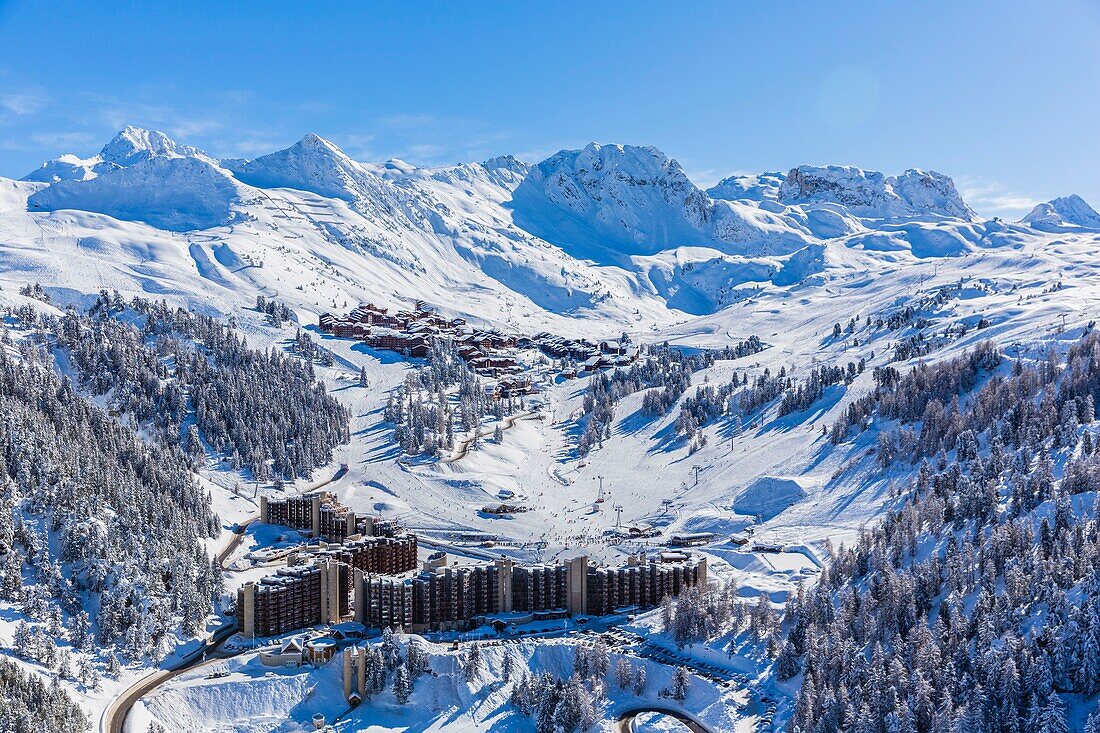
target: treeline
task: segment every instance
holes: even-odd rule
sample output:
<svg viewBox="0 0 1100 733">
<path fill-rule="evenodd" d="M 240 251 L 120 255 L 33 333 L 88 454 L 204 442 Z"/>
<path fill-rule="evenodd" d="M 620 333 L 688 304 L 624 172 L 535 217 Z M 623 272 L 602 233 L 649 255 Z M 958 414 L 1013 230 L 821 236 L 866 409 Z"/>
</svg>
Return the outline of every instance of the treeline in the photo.
<svg viewBox="0 0 1100 733">
<path fill-rule="evenodd" d="M 725 634 L 747 631 L 753 643 L 761 643 L 772 649 L 777 648 L 780 631 L 779 618 L 771 606 L 765 594 L 760 594 L 752 605 L 739 597 L 736 581 L 731 578 L 723 586 L 693 587 L 675 598 L 665 596 L 661 605 L 661 621 L 664 629 L 680 648 L 699 642 L 711 641 Z"/>
<path fill-rule="evenodd" d="M 390 394 L 383 414 L 384 420 L 394 425 L 393 438 L 404 453 L 411 455 L 441 456 L 455 447 L 455 430 L 471 433 L 471 447 L 476 448 L 480 442 L 479 431 L 483 417 L 490 416 L 499 420 L 523 408 L 523 399 L 512 397 L 503 398 L 486 392 L 479 376 L 459 354 L 457 346 L 451 338 L 432 338 L 424 365 L 408 373 L 403 384 Z"/>
<path fill-rule="evenodd" d="M 865 370 L 865 361 L 861 358 L 858 363 L 848 362 L 847 367 L 835 366 L 819 366 L 812 369 L 809 376 L 785 392 L 779 406 L 779 415 L 783 416 L 809 408 L 815 402 L 822 397 L 828 387 L 841 383 L 848 385 Z"/>
<path fill-rule="evenodd" d="M 460 430 L 476 430 L 480 423 L 488 402 L 478 376 L 460 356 L 453 339 L 431 339 L 425 365 L 407 373 L 404 383 L 390 394 L 383 414 L 384 420 L 394 425 L 393 439 L 405 454 L 439 456 L 453 448 L 456 421 Z M 456 406 L 451 405 L 448 395 L 451 390 L 457 390 Z"/>
<path fill-rule="evenodd" d="M 275 349 L 269 352 L 252 349 L 231 327 L 211 317 L 136 298 L 128 306 L 104 293 L 85 316 L 70 308 L 61 318 L 42 318 L 39 326 L 50 332 L 79 375 L 80 386 L 94 395 L 109 394 L 120 412 L 149 427 L 165 442 L 179 442 L 194 462 L 202 460 L 207 446 L 229 458 L 234 469 L 248 467 L 258 479 L 307 477 L 313 469 L 330 461 L 334 447 L 349 441 L 349 419 L 346 409 L 316 380 L 311 360 L 292 358 Z M 143 318 L 141 329 L 120 319 L 128 312 Z M 183 429 L 193 414 L 194 429 Z"/>
<path fill-rule="evenodd" d="M 1031 367 L 1016 363 L 1011 377 L 994 377 L 965 406 L 951 409 L 956 427 L 927 442 L 921 451 L 956 450 L 956 462 L 921 465 L 903 507 L 888 514 L 878 527 L 863 531 L 853 547 L 840 547 L 815 588 L 792 597 L 785 614 L 786 637 L 775 668 L 781 679 L 803 675 L 789 730 L 934 733 L 977 731 L 982 733 L 1067 732 L 1066 694 L 1094 698 L 1100 691 L 1100 518 L 1097 503 L 1077 495 L 1100 488 L 1092 409 L 1100 386 L 1100 337 L 1090 333 L 1070 348 L 1063 366 L 1053 354 Z M 945 367 L 941 378 L 920 382 L 933 396 L 889 391 L 877 409 L 897 415 L 925 414 L 934 400 L 965 393 L 965 386 L 996 361 L 996 351 L 985 345 Z M 1092 715 L 1085 730 L 1100 731 L 1100 716 Z M 1063 479 L 1056 479 L 1055 464 L 1066 463 Z M 902 386 L 906 379 L 886 375 L 885 381 Z M 956 434 L 953 445 L 943 441 L 948 433 Z"/>
<path fill-rule="evenodd" d="M 645 357 L 626 369 L 617 369 L 596 373 L 589 381 L 583 403 L 583 410 L 588 419 L 578 443 L 578 451 L 583 457 L 610 436 L 610 426 L 614 418 L 614 407 L 623 397 L 644 390 L 649 390 L 643 398 L 642 411 L 649 415 L 666 414 L 677 402 L 691 384 L 691 375 L 713 365 L 716 361 L 734 359 L 758 353 L 767 347 L 754 335 L 737 344 L 720 349 L 688 354 L 667 344 L 648 347 Z"/>
<path fill-rule="evenodd" d="M 28 618 L 64 633 L 74 645 L 87 647 L 90 624 L 84 609 L 94 609 L 96 641 L 102 646 L 118 645 L 131 658 L 160 653 L 162 643 L 179 628 L 190 635 L 203 627 L 215 596 L 221 593 L 221 573 L 198 540 L 216 536 L 221 526 L 204 491 L 193 481 L 188 460 L 176 443 L 147 443 L 78 394 L 68 379 L 60 377 L 34 342 L 21 342 L 21 359 L 0 348 L 0 545 L 5 581 L 0 586 L 4 599 L 19 604 Z M 35 582 L 24 586 L 21 580 L 24 566 L 32 572 Z"/>
<path fill-rule="evenodd" d="M 837 384 L 849 384 L 865 370 L 865 362 L 861 358 L 859 362 L 849 362 L 846 367 L 836 366 L 816 366 L 805 379 L 796 382 L 788 373 L 785 366 L 781 366 L 775 375 L 768 367 L 752 381 L 747 374 L 734 374 L 729 382 L 716 386 L 708 384 L 697 387 L 695 395 L 684 399 L 675 427 L 677 433 L 691 439 L 693 451 L 706 444 L 705 437 L 698 429 L 724 414 L 733 414 L 736 421 L 779 399 L 778 415 L 782 416 L 807 409 L 823 396 L 828 387 Z"/>
<path fill-rule="evenodd" d="M 872 414 L 905 423 L 921 420 L 930 406 L 933 412 L 944 409 L 944 404 L 973 389 L 981 375 L 995 370 L 1001 362 L 1001 354 L 992 342 L 983 342 L 961 356 L 934 364 L 919 363 L 903 375 L 896 368 L 888 366 L 875 369 L 872 373 L 876 385 L 873 391 L 853 401 L 831 428 L 831 438 L 834 444 L 844 441 L 853 426 L 863 430 Z"/>
</svg>

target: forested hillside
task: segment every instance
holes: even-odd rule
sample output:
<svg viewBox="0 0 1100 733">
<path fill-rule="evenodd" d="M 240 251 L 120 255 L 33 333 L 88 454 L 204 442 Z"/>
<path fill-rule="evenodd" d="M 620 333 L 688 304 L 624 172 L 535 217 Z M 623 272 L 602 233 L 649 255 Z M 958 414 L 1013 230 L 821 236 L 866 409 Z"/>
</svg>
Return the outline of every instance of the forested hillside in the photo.
<svg viewBox="0 0 1100 733">
<path fill-rule="evenodd" d="M 971 392 L 1004 358 L 989 344 L 939 365 L 921 366 L 902 377 L 883 371 L 874 394 L 854 404 L 833 432 L 834 441 L 843 441 L 850 424 L 866 424 L 871 416 L 898 421 L 879 435 L 879 460 L 884 467 L 903 461 L 921 462 L 902 505 L 850 547 L 840 547 L 815 588 L 791 599 L 786 612 L 787 638 L 775 668 L 780 679 L 801 675 L 801 690 L 788 730 L 802 733 L 848 730 L 870 733 L 1022 732 L 1059 733 L 1067 730 L 1067 710 L 1091 709 L 1100 687 L 1100 521 L 1096 499 L 1100 484 L 1095 405 L 1100 393 L 1100 334 L 1082 336 L 1061 360 L 1056 351 L 1035 362 L 1014 361 L 1008 374 L 997 373 Z M 1100 717 L 1092 716 L 1086 730 L 1100 730 Z"/>
<path fill-rule="evenodd" d="M 87 315 L 70 308 L 61 318 L 47 318 L 23 311 L 24 320 L 51 336 L 50 344 L 63 350 L 78 374 L 80 386 L 94 395 L 108 395 L 120 413 L 152 428 L 163 439 L 180 443 L 190 459 L 201 460 L 206 445 L 229 458 L 234 469 L 246 467 L 263 481 L 275 476 L 290 479 L 311 474 L 313 469 L 331 460 L 332 448 L 349 440 L 347 411 L 315 378 L 311 358 L 295 359 L 276 349 L 266 352 L 253 349 L 234 329 L 216 319 L 140 298 L 124 304 L 120 298 L 103 294 Z"/>
<path fill-rule="evenodd" d="M 86 716 L 67 694 L 56 684 L 48 685 L 38 678 L 21 671 L 15 663 L 7 660 L 0 660 L 0 729 L 6 733 L 37 733 L 41 731 L 52 733 L 79 733 L 87 729 L 88 723 Z"/>
<path fill-rule="evenodd" d="M 154 651 L 178 627 L 190 635 L 202 627 L 220 583 L 220 575 L 198 540 L 216 535 L 219 524 L 206 495 L 192 478 L 187 459 L 176 444 L 147 443 L 78 394 L 71 383 L 38 358 L 38 349 L 29 344 L 19 359 L 0 349 L 0 463 L 4 483 L 0 499 L 0 545 L 4 553 L 3 599 L 19 603 L 27 617 L 62 632 L 75 649 L 117 645 L 132 659 Z M 95 621 L 93 641 L 89 616 Z"/>
</svg>

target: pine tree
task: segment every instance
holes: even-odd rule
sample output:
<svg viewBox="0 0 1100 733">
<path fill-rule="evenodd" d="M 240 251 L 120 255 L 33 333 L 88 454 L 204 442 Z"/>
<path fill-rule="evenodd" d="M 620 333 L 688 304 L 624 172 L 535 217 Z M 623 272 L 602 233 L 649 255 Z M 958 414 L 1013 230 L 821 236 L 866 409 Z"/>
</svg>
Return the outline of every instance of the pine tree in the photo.
<svg viewBox="0 0 1100 733">
<path fill-rule="evenodd" d="M 106 670 L 108 675 L 113 679 L 117 679 L 121 671 L 120 663 L 117 657 L 114 653 L 107 653 Z"/>
<path fill-rule="evenodd" d="M 775 669 L 777 678 L 782 681 L 790 679 L 799 673 L 800 669 L 800 662 L 794 646 L 789 639 L 783 645 L 782 649 L 775 663 Z"/>
<path fill-rule="evenodd" d="M 25 621 L 20 620 L 15 628 L 13 639 L 13 649 L 16 655 L 22 658 L 29 658 L 34 655 L 33 646 L 33 638 L 30 630 Z"/>
<path fill-rule="evenodd" d="M 625 657 L 621 657 L 617 662 L 615 668 L 616 682 L 620 690 L 626 689 L 630 685 L 633 680 L 634 672 L 632 665 Z"/>
<path fill-rule="evenodd" d="M 405 705 L 408 701 L 412 691 L 412 687 L 407 670 L 404 666 L 398 666 L 394 674 L 393 688 L 394 697 L 398 704 Z"/>
<path fill-rule="evenodd" d="M 1057 692 L 1052 692 L 1048 697 L 1046 703 L 1039 716 L 1039 725 L 1037 733 L 1070 733 L 1065 717 L 1065 706 Z"/>
<path fill-rule="evenodd" d="M 673 676 L 670 693 L 672 698 L 678 701 L 683 702 L 687 696 L 690 684 L 690 676 L 686 667 L 680 666 L 676 670 Z"/>
<path fill-rule="evenodd" d="M 1095 710 L 1089 714 L 1084 730 L 1084 733 L 1100 733 L 1100 710 Z"/>
<path fill-rule="evenodd" d="M 607 676 L 611 665 L 609 653 L 604 636 L 598 636 L 591 650 L 590 660 L 591 672 L 594 677 L 600 680 L 604 680 Z"/>
<path fill-rule="evenodd" d="M 465 659 L 464 670 L 465 678 L 467 682 L 472 682 L 477 678 L 481 671 L 483 666 L 483 662 L 480 648 L 477 642 L 471 642 L 468 647 Z"/>
<path fill-rule="evenodd" d="M 363 365 L 360 370 L 359 379 L 359 385 L 361 388 L 365 388 L 369 387 L 369 381 L 365 365 Z"/>
<path fill-rule="evenodd" d="M 644 694 L 647 686 L 647 678 L 645 666 L 640 665 L 636 670 L 632 687 L 632 691 L 634 695 L 639 697 Z"/>
</svg>

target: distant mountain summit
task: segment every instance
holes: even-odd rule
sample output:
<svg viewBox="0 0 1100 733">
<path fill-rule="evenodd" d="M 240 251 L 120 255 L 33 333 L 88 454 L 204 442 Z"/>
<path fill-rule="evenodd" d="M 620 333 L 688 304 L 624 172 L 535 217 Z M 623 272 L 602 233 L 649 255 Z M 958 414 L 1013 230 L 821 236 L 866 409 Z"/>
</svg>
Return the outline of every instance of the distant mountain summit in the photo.
<svg viewBox="0 0 1100 733">
<path fill-rule="evenodd" d="M 207 162 L 214 162 L 211 158 L 197 148 L 176 143 L 163 132 L 127 125 L 94 156 L 84 158 L 71 154 L 66 154 L 45 163 L 39 168 L 25 176 L 22 180 L 51 183 L 66 181 L 84 181 L 156 157 L 171 158 L 194 157 L 203 159 Z"/>
<path fill-rule="evenodd" d="M 154 130 L 147 130 L 127 124 L 100 152 L 99 157 L 104 161 L 123 167 L 129 166 L 154 157 L 175 158 L 188 157 L 205 158 L 208 162 L 213 160 L 199 149 L 177 143 L 162 132 Z"/>
<path fill-rule="evenodd" d="M 789 172 L 779 189 L 778 199 L 785 204 L 813 204 L 828 203 L 841 205 L 857 216 L 873 218 L 896 218 L 928 214 L 969 220 L 976 218 L 976 214 L 967 206 L 956 189 L 952 179 L 937 172 L 909 169 L 899 176 L 888 177 L 878 171 L 869 171 L 849 166 L 799 166 Z"/>
<path fill-rule="evenodd" d="M 1079 196 L 1077 194 L 1061 197 L 1036 205 L 1020 222 L 1038 229 L 1051 229 L 1071 227 L 1076 227 L 1090 229 L 1100 229 L 1100 215 L 1086 202 Z"/>
<path fill-rule="evenodd" d="M 947 175 L 912 168 L 896 176 L 844 166 L 798 166 L 787 173 L 737 174 L 704 191 L 691 180 L 678 161 L 652 146 L 590 143 L 579 149 L 561 151 L 532 166 L 509 155 L 446 166 L 421 167 L 396 159 L 377 163 L 357 161 L 332 142 L 311 132 L 286 148 L 250 160 L 217 158 L 157 131 L 127 125 L 94 156 L 61 155 L 25 177 L 36 184 L 14 186 L 16 206 L 34 214 L 54 212 L 97 233 L 117 228 L 119 242 L 159 237 L 176 244 L 183 233 L 197 273 L 232 280 L 240 270 L 242 241 L 308 250 L 311 267 L 337 262 L 371 286 L 367 297 L 461 299 L 473 304 L 490 292 L 498 304 L 517 302 L 561 316 L 594 313 L 613 318 L 644 313 L 659 322 L 672 311 L 697 315 L 715 311 L 761 288 L 797 286 L 854 257 L 873 264 L 958 256 L 1009 241 L 1029 226 L 978 221 Z M 1029 214 L 1030 227 L 1099 226 L 1096 213 L 1074 196 Z M 206 255 L 195 242 L 217 242 Z"/>
<path fill-rule="evenodd" d="M 71 209 L 102 213 L 120 220 L 144 222 L 168 231 L 183 231 L 208 228 L 228 223 L 232 218 L 231 205 L 238 197 L 239 184 L 213 158 L 197 148 L 177 143 L 161 132 L 126 125 L 96 156 L 84 159 L 66 155 L 48 163 L 23 179 L 52 183 L 28 197 L 28 206 L 34 210 L 47 211 Z"/>
<path fill-rule="evenodd" d="M 361 195 L 364 184 L 372 176 L 363 165 L 353 160 L 335 144 L 313 133 L 309 133 L 295 144 L 285 149 L 248 161 L 230 163 L 231 169 L 236 177 L 241 181 L 260 188 L 271 188 L 282 187 L 309 191 L 324 196 L 351 200 Z"/>
<path fill-rule="evenodd" d="M 779 191 L 786 178 L 785 174 L 776 172 L 757 174 L 740 174 L 727 177 L 706 191 L 711 198 L 725 200 L 750 200 L 754 201 L 779 200 Z"/>
</svg>

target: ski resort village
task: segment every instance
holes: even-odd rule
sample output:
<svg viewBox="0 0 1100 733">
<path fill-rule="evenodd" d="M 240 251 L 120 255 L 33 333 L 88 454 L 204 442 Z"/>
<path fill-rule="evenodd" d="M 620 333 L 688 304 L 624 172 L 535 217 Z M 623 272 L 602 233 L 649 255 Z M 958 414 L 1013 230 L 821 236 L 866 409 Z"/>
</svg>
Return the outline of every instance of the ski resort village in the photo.
<svg viewBox="0 0 1100 733">
<path fill-rule="evenodd" d="M 1094 145 L 1067 146 L 1079 121 L 1095 122 L 1096 9 L 1006 7 L 931 33 L 970 4 L 866 9 L 907 22 L 850 39 L 854 21 L 841 8 L 636 4 L 613 12 L 582 5 L 407 4 L 219 6 L 216 33 L 186 4 L 30 6 L 0 2 L 0 46 L 26 60 L 0 67 L 0 733 L 1100 733 L 1100 222 Z M 980 60 L 960 61 L 962 38 L 983 48 Z M 1062 18 L 1057 45 L 1043 34 L 1053 17 Z"/>
</svg>

